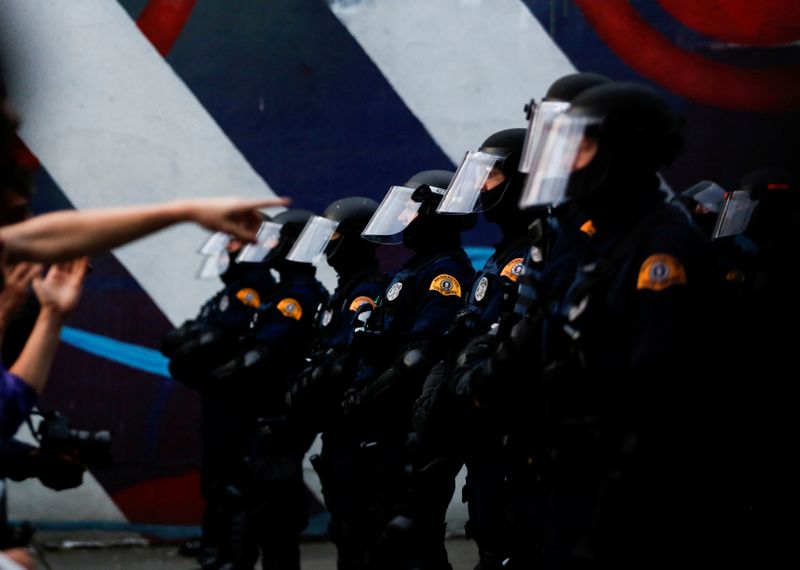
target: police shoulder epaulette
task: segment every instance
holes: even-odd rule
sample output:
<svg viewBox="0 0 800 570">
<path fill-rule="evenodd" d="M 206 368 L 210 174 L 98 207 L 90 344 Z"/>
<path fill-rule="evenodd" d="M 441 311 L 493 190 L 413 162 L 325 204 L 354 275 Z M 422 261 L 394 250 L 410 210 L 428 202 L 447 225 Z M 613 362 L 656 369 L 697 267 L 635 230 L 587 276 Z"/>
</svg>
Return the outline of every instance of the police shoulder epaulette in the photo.
<svg viewBox="0 0 800 570">
<path fill-rule="evenodd" d="M 285 316 L 299 321 L 303 315 L 302 307 L 296 299 L 287 297 L 279 301 L 276 307 L 281 314 Z"/>
<path fill-rule="evenodd" d="M 243 288 L 236 292 L 236 298 L 243 304 L 250 307 L 257 308 L 260 306 L 261 302 L 260 296 L 257 291 L 251 288 Z"/>
<path fill-rule="evenodd" d="M 644 261 L 640 268 L 637 281 L 637 289 L 645 289 L 649 290 L 660 291 L 674 285 L 683 285 L 687 283 L 686 271 L 680 261 L 672 255 L 663 253 L 659 253 L 648 256 Z"/>
<path fill-rule="evenodd" d="M 362 296 L 357 297 L 350 303 L 349 308 L 350 311 L 357 311 L 362 305 L 367 304 L 371 305 L 373 308 L 376 307 L 376 302 L 371 298 L 367 296 Z"/>
<path fill-rule="evenodd" d="M 504 267 L 501 272 L 501 276 L 508 278 L 512 281 L 516 282 L 522 273 L 524 268 L 523 263 L 523 257 L 517 257 L 508 262 Z"/>
<path fill-rule="evenodd" d="M 432 279 L 429 289 L 437 292 L 443 295 L 448 296 L 455 295 L 461 298 L 461 288 L 460 284 L 456 278 L 448 274 L 441 274 Z"/>
</svg>

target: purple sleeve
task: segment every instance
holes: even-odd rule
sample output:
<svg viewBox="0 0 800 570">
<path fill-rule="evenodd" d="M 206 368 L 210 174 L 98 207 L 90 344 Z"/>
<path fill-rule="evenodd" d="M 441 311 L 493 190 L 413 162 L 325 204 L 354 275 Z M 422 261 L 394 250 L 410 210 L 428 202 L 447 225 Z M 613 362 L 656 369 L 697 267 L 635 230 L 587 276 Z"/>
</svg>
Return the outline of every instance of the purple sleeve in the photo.
<svg viewBox="0 0 800 570">
<path fill-rule="evenodd" d="M 33 388 L 17 376 L 8 371 L 0 361 L 0 438 L 8 438 L 13 437 L 19 427 L 29 415 L 35 403 L 37 395 Z"/>
</svg>

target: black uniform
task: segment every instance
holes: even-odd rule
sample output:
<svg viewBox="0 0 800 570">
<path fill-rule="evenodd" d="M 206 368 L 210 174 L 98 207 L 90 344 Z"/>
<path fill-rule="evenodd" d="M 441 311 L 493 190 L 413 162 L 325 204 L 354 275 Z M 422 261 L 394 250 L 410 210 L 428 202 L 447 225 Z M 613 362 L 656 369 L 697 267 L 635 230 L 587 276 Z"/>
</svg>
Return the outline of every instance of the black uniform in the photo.
<svg viewBox="0 0 800 570">
<path fill-rule="evenodd" d="M 308 523 L 301 461 L 308 444 L 304 435 L 287 429 L 285 396 L 291 380 L 301 368 L 313 337 L 315 320 L 319 308 L 327 299 L 327 293 L 315 277 L 315 269 L 311 264 L 286 261 L 285 257 L 311 213 L 306 211 L 290 210 L 276 216 L 272 222 L 280 224 L 280 236 L 264 262 L 272 265 L 280 274 L 280 284 L 260 304 L 247 337 L 240 339 L 236 356 L 211 372 L 211 381 L 217 383 L 238 405 L 240 434 L 233 446 L 243 459 L 230 467 L 226 493 L 228 538 L 222 555 L 228 564 L 222 568 L 241 569 L 252 568 L 261 549 L 262 568 L 271 570 L 299 568 L 298 534 Z"/>
<path fill-rule="evenodd" d="M 414 177 L 401 189 L 394 187 L 382 204 L 391 206 L 395 198 L 407 206 L 416 205 L 415 216 L 398 217 L 404 224 L 391 223 L 390 233 L 400 226 L 403 243 L 415 252 L 390 282 L 378 306 L 354 341 L 354 350 L 359 357 L 357 375 L 344 403 L 353 439 L 351 443 L 357 465 L 361 509 L 359 526 L 366 534 L 370 547 L 365 557 L 365 567 L 372 568 L 449 568 L 443 542 L 445 512 L 454 488 L 452 469 L 426 464 L 432 457 L 423 449 L 410 450 L 406 446 L 411 426 L 412 409 L 430 367 L 442 356 L 443 336 L 462 307 L 467 285 L 475 274 L 468 257 L 460 246 L 459 232 L 475 224 L 472 216 L 441 216 L 434 212 L 453 173 L 429 170 Z M 382 239 L 379 228 L 371 235 L 371 225 L 365 229 L 365 236 Z M 372 220 L 383 220 L 380 209 Z M 408 474 L 407 466 L 415 466 Z"/>
<path fill-rule="evenodd" d="M 202 441 L 201 489 L 206 503 L 203 519 L 202 547 L 201 558 L 209 562 L 217 551 L 223 524 L 224 492 L 228 470 L 241 461 L 242 457 L 236 452 L 242 430 L 239 403 L 221 385 L 208 381 L 208 375 L 212 369 L 234 355 L 238 347 L 238 339 L 247 333 L 254 315 L 262 300 L 267 298 L 277 285 L 265 264 L 232 264 L 228 272 L 222 276 L 227 285 L 203 305 L 197 317 L 168 334 L 164 342 L 163 351 L 170 359 L 170 371 L 173 377 L 198 390 L 200 394 L 202 415 L 200 428 Z"/>
<path fill-rule="evenodd" d="M 501 337 L 491 356 L 464 366 L 459 374 L 480 376 L 487 368 L 527 386 L 528 457 L 524 459 L 528 482 L 539 512 L 539 547 L 514 554 L 512 566 L 552 568 L 608 568 L 681 567 L 703 544 L 702 530 L 711 521 L 706 499 L 713 488 L 701 462 L 708 439 L 700 411 L 708 413 L 706 387 L 685 372 L 698 366 L 693 351 L 708 343 L 714 296 L 709 245 L 683 213 L 664 203 L 654 171 L 670 160 L 677 148 L 676 122 L 665 104 L 644 88 L 615 84 L 591 88 L 576 99 L 566 118 L 587 126 L 582 138 L 588 150 L 596 140 L 595 154 L 572 173 L 566 164 L 566 198 L 593 222 L 588 241 L 579 216 L 562 225 L 537 287 L 537 301 L 525 317 Z M 554 143 L 578 144 L 582 139 L 565 140 L 565 134 L 553 133 Z M 567 245 L 560 257 L 555 255 L 559 242 Z"/>
</svg>

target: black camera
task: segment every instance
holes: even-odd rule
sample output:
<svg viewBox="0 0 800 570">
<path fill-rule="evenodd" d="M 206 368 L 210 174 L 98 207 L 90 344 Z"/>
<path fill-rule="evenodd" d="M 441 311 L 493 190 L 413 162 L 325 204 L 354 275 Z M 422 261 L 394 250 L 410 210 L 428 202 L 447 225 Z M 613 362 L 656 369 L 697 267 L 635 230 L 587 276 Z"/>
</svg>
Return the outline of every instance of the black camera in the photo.
<svg viewBox="0 0 800 570">
<path fill-rule="evenodd" d="M 25 548 L 31 545 L 35 528 L 28 523 L 23 523 L 19 525 L 10 525 L 6 523 L 0 523 L 0 550 L 5 550 L 15 548 Z"/>
<path fill-rule="evenodd" d="M 67 417 L 59 412 L 53 411 L 41 414 L 43 418 L 36 432 L 40 447 L 43 452 L 68 455 L 74 457 L 86 466 L 94 468 L 110 468 L 113 462 L 111 452 L 111 434 L 108 430 L 92 431 L 73 429 Z"/>
</svg>

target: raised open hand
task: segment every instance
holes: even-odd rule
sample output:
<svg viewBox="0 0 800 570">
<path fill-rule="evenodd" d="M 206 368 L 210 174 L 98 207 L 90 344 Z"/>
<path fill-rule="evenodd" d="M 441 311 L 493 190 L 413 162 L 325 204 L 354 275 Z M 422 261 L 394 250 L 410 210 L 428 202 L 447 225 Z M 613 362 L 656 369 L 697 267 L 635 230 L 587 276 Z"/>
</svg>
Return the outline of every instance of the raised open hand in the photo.
<svg viewBox="0 0 800 570">
<path fill-rule="evenodd" d="M 38 277 L 33 280 L 33 288 L 43 310 L 50 310 L 63 315 L 69 314 L 75 307 L 79 300 L 85 275 L 88 267 L 88 258 L 84 257 L 51 266 L 44 278 Z"/>
</svg>

